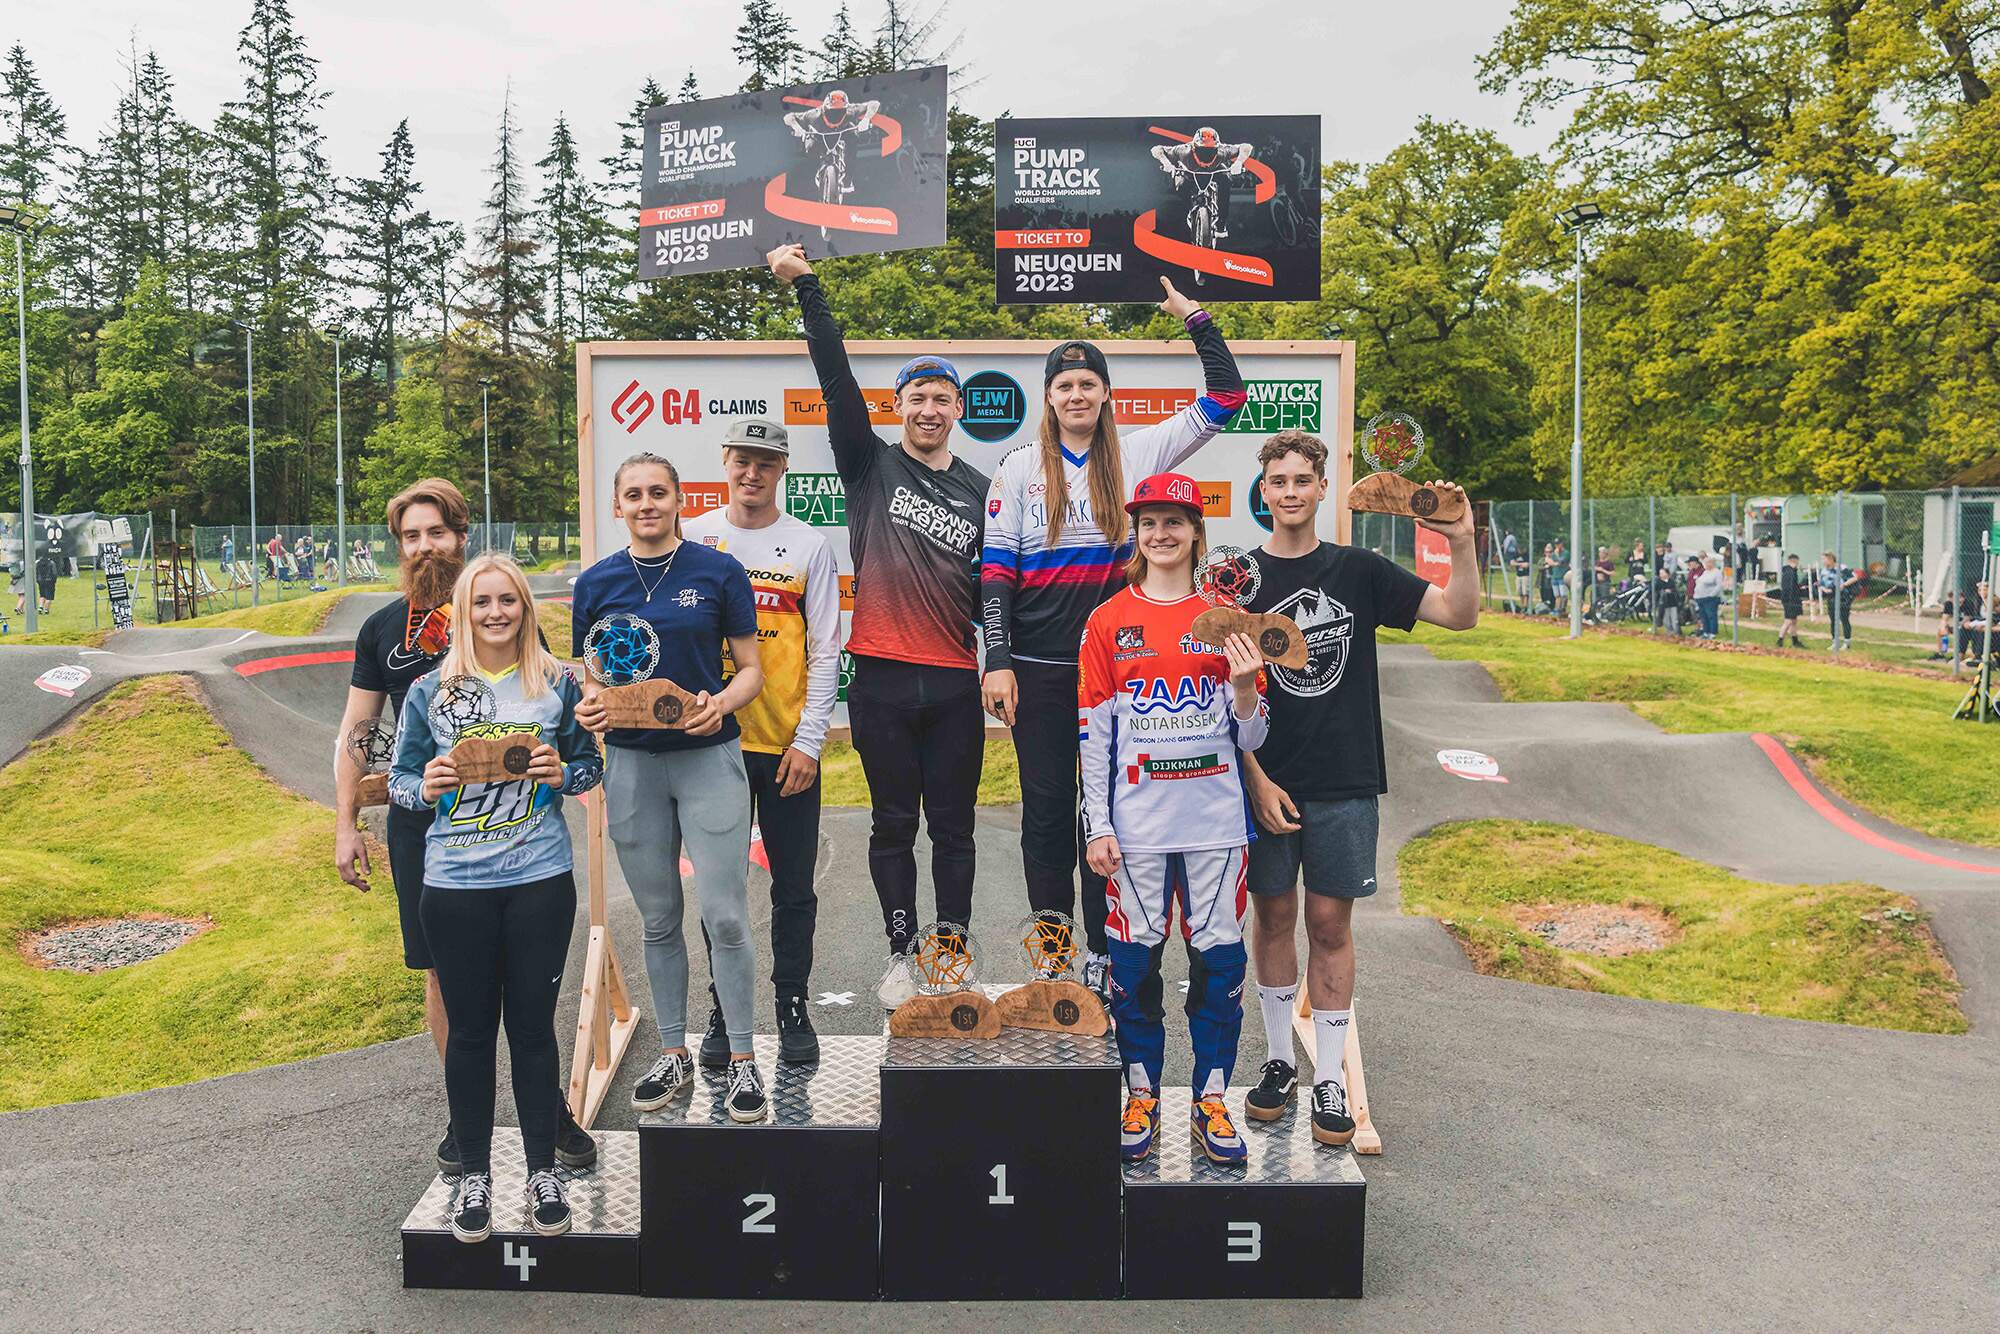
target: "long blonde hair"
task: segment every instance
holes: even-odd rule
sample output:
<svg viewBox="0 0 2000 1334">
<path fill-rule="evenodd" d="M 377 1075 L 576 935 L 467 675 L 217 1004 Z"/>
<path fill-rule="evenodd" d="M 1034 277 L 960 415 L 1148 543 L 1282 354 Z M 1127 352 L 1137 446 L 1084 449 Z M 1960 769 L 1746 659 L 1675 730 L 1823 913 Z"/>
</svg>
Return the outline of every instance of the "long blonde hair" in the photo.
<svg viewBox="0 0 2000 1334">
<path fill-rule="evenodd" d="M 1092 510 L 1104 539 L 1114 547 L 1123 542 L 1130 528 L 1123 506 L 1127 497 L 1119 439 L 1108 384 L 1107 395 L 1094 426 L 1086 469 Z M 1063 470 L 1062 444 L 1057 413 L 1045 398 L 1044 413 L 1039 434 L 1042 470 L 1048 511 L 1047 545 L 1052 549 L 1059 541 L 1066 517 L 1068 492 Z M 1075 369 L 1084 369 L 1081 350 L 1074 350 Z"/>
<path fill-rule="evenodd" d="M 450 645 L 437 670 L 442 679 L 463 675 L 478 675 L 479 669 L 474 648 L 471 602 L 475 580 L 484 573 L 499 572 L 508 579 L 521 603 L 523 613 L 516 637 L 516 659 L 523 697 L 534 699 L 545 693 L 561 675 L 562 666 L 541 642 L 533 597 L 522 568 L 507 555 L 487 552 L 468 562 L 456 581 L 451 594 Z"/>
</svg>

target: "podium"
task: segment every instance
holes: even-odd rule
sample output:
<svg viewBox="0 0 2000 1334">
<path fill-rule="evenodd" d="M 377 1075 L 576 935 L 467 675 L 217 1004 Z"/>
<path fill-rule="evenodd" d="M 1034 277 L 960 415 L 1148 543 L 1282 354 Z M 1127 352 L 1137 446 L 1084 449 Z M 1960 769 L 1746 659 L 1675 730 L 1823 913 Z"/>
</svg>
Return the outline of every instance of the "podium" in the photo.
<svg viewBox="0 0 2000 1334">
<path fill-rule="evenodd" d="M 1120 1293 L 1122 1199 L 1118 1153 L 1121 1070 L 1112 1038 L 1005 1028 L 996 1039 L 889 1038 L 880 1068 L 882 1296 L 894 1300 L 1115 1298 Z"/>
<path fill-rule="evenodd" d="M 1318 1144 L 1312 1137 L 1310 1106 L 1303 1092 L 1277 1121 L 1259 1122 L 1242 1115 L 1244 1088 L 1229 1088 L 1225 1097 L 1250 1154 L 1242 1166 L 1215 1165 L 1194 1148 L 1189 1127 L 1190 1088 L 1163 1088 L 1161 1134 L 1148 1161 L 1123 1168 L 1126 1208 L 1126 1295 L 1133 1298 L 1361 1297 L 1366 1185 L 1352 1151 Z"/>
<path fill-rule="evenodd" d="M 878 1090 L 884 1038 L 822 1036 L 820 1061 L 811 1065 L 779 1064 L 775 1037 L 758 1036 L 754 1048 L 771 1106 L 767 1121 L 745 1124 L 733 1122 L 725 1109 L 726 1075 L 699 1068 L 693 1091 L 639 1119 L 639 1181 L 646 1205 L 638 1236 L 639 1291 L 650 1296 L 872 1300 L 878 1291 Z"/>
<path fill-rule="evenodd" d="M 491 1153 L 493 1173 L 493 1234 L 477 1244 L 462 1243 L 451 1233 L 449 1217 L 458 1182 L 435 1176 L 401 1228 L 404 1287 L 635 1294 L 639 1292 L 640 1202 L 640 1136 L 630 1131 L 597 1131 L 599 1161 L 593 1169 L 578 1171 L 557 1165 L 573 1213 L 572 1231 L 557 1237 L 539 1237 L 531 1227 L 524 1195 L 526 1170 L 518 1128 L 495 1127 Z"/>
</svg>

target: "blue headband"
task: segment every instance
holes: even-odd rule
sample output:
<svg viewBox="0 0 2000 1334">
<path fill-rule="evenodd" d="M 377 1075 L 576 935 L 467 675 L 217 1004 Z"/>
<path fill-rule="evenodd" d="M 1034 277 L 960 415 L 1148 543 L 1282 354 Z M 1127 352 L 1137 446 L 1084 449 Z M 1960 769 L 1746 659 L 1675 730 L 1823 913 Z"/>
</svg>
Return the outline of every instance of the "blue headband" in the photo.
<svg viewBox="0 0 2000 1334">
<path fill-rule="evenodd" d="M 959 372 L 952 363 L 940 357 L 925 355 L 910 359 L 897 373 L 894 388 L 899 393 L 913 379 L 937 377 L 946 379 L 957 389 L 962 389 Z"/>
</svg>

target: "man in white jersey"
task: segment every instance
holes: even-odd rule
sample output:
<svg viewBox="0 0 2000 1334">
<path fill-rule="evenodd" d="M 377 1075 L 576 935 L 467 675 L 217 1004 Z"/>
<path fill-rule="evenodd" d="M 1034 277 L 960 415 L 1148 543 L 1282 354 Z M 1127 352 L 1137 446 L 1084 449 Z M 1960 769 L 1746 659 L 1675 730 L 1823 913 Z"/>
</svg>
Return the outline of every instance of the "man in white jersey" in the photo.
<svg viewBox="0 0 2000 1334">
<path fill-rule="evenodd" d="M 785 512 L 780 501 L 789 452 L 787 431 L 775 422 L 753 419 L 732 423 L 722 442 L 729 505 L 685 521 L 685 538 L 729 554 L 745 567 L 755 597 L 759 654 L 765 676 L 762 692 L 738 712 L 742 751 L 755 815 L 772 876 L 772 955 L 781 1060 L 807 1063 L 818 1059 L 818 1041 L 806 1007 L 817 907 L 813 876 L 818 852 L 821 792 L 818 762 L 836 696 L 840 646 L 838 572 L 830 546 L 817 530 Z M 723 1068 L 731 1052 L 719 1005 L 712 994 L 711 1018 L 699 1052 L 704 1065 Z M 724 678 L 734 673 L 725 648 Z"/>
</svg>

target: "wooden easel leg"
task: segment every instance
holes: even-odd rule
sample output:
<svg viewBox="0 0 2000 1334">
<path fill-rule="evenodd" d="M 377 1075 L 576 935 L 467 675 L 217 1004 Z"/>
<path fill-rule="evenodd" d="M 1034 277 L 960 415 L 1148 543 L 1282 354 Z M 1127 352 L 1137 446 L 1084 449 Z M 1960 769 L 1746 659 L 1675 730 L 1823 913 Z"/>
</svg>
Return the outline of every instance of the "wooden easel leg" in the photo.
<svg viewBox="0 0 2000 1334">
<path fill-rule="evenodd" d="M 1350 1022 L 1343 1055 L 1343 1065 L 1349 1110 L 1357 1126 L 1350 1145 L 1357 1154 L 1375 1155 L 1384 1152 L 1381 1135 L 1372 1121 L 1358 1035 L 1358 1009 Z M 1299 990 L 1299 1007 L 1294 1019 L 1294 1031 L 1304 1048 L 1308 1062 L 1316 1060 L 1316 1041 L 1309 998 L 1302 978 Z"/>
<path fill-rule="evenodd" d="M 589 800 L 588 857 L 590 931 L 582 980 L 577 1031 L 567 1096 L 572 1116 L 586 1129 L 592 1125 L 635 1032 L 637 1020 L 608 925 L 605 893 L 607 824 L 601 787 Z"/>
</svg>

